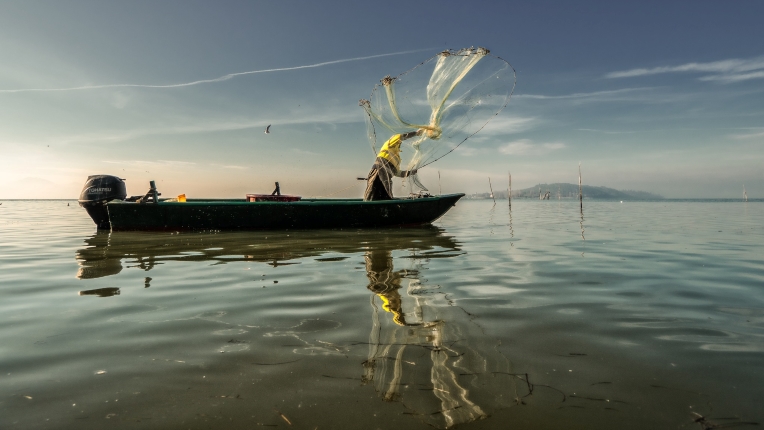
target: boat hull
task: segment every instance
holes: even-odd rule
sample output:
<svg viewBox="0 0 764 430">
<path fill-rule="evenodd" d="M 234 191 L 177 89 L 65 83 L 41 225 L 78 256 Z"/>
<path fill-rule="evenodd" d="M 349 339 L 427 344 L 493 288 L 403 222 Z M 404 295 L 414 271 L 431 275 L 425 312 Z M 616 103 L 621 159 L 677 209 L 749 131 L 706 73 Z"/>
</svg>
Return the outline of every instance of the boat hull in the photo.
<svg viewBox="0 0 764 430">
<path fill-rule="evenodd" d="M 111 231 L 142 230 L 178 231 L 183 230 L 262 230 L 367 228 L 412 226 L 430 224 L 448 211 L 464 194 L 447 195 L 382 201 L 344 200 L 305 200 L 293 202 L 248 202 L 241 200 L 190 200 L 183 202 L 137 203 L 133 202 L 111 201 L 107 205 Z"/>
</svg>

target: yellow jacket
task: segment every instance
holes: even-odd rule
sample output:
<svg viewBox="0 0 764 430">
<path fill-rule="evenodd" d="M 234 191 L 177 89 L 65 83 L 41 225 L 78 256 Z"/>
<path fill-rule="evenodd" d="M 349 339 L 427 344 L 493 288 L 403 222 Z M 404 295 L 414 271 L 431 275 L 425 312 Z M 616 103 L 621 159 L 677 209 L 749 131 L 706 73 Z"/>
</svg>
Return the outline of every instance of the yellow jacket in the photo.
<svg viewBox="0 0 764 430">
<path fill-rule="evenodd" d="M 400 153 L 401 149 L 400 146 L 403 140 L 401 134 L 394 135 L 384 143 L 377 157 L 383 158 L 389 161 L 395 169 L 396 172 L 400 170 L 400 164 L 401 160 Z"/>
</svg>

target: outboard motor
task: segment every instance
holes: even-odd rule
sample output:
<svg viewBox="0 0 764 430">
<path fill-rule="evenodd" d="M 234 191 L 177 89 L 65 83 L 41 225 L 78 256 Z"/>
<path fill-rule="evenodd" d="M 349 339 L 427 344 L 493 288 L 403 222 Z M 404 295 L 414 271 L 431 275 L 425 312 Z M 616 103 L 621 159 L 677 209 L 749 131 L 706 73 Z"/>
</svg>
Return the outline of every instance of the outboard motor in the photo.
<svg viewBox="0 0 764 430">
<path fill-rule="evenodd" d="M 110 229 L 110 225 L 106 203 L 116 199 L 124 200 L 126 197 L 126 187 L 124 181 L 116 176 L 106 175 L 91 175 L 88 178 L 82 190 L 78 201 L 81 207 L 85 208 L 87 212 L 96 224 L 98 229 Z"/>
</svg>

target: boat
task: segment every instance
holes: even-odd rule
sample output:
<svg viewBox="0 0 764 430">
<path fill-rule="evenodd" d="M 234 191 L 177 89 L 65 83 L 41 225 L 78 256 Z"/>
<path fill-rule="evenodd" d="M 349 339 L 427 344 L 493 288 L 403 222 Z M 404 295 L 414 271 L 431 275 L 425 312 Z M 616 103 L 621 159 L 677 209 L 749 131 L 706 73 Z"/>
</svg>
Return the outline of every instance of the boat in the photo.
<svg viewBox="0 0 764 430">
<path fill-rule="evenodd" d="M 99 230 L 130 231 L 240 230 L 330 229 L 395 227 L 420 226 L 430 224 L 446 213 L 465 194 L 432 195 L 419 195 L 380 201 L 365 201 L 361 199 L 315 199 L 281 195 L 278 186 L 273 195 L 251 194 L 242 199 L 186 199 L 183 194 L 177 198 L 161 199 L 153 180 L 146 195 L 127 197 L 124 179 L 109 175 L 93 175 L 88 177 L 78 202 L 89 214 Z"/>
</svg>

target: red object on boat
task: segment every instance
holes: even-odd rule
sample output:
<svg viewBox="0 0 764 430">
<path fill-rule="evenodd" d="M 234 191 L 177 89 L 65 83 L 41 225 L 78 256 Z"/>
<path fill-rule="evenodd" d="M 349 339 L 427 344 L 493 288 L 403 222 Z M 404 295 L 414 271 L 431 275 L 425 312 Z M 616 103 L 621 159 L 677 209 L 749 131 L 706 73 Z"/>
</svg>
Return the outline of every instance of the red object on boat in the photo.
<svg viewBox="0 0 764 430">
<path fill-rule="evenodd" d="M 301 200 L 301 196 L 281 195 L 259 194 L 246 194 L 246 202 L 261 202 L 265 201 L 278 202 L 292 202 Z"/>
</svg>

